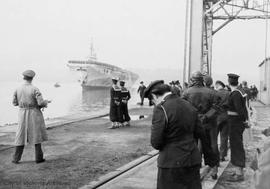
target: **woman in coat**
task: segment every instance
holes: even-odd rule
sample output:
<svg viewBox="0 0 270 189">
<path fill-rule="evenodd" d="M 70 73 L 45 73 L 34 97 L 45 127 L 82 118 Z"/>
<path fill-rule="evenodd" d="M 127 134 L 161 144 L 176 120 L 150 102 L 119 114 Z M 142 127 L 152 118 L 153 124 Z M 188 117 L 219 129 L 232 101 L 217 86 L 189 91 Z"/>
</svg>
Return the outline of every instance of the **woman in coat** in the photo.
<svg viewBox="0 0 270 189">
<path fill-rule="evenodd" d="M 41 143 L 47 140 L 46 128 L 43 116 L 41 109 L 46 107 L 51 102 L 47 100 L 43 100 L 42 96 L 38 88 L 32 85 L 32 81 L 35 75 L 35 72 L 31 70 L 26 70 L 28 71 L 23 72 L 25 83 L 14 91 L 13 102 L 13 106 L 19 106 L 18 125 L 18 129 L 16 133 L 15 142 L 16 147 L 12 162 L 16 164 L 20 162 L 23 151 L 25 145 L 28 144 L 35 145 L 35 151 L 36 163 L 40 163 L 45 161 L 41 147 Z"/>
</svg>

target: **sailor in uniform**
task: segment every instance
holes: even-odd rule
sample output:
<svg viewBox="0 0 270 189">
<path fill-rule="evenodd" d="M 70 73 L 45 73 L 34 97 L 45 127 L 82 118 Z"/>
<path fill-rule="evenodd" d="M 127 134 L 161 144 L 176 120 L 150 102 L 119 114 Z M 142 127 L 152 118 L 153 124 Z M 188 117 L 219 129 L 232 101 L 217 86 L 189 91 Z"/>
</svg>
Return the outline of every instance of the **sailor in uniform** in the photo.
<svg viewBox="0 0 270 189">
<path fill-rule="evenodd" d="M 233 174 L 230 176 L 228 180 L 233 181 L 240 181 L 244 180 L 243 169 L 245 166 L 245 152 L 243 144 L 243 133 L 248 123 L 248 111 L 246 105 L 247 96 L 238 85 L 238 80 L 239 76 L 235 74 L 228 74 L 228 81 L 232 91 L 229 97 L 228 102 L 228 114 L 229 120 L 228 118 L 230 130 L 229 133 L 231 152 L 231 162 L 235 169 L 234 170 Z"/>
<path fill-rule="evenodd" d="M 121 90 L 119 86 L 117 85 L 118 81 L 118 79 L 116 78 L 112 78 L 112 82 L 113 84 L 110 91 L 111 100 L 110 103 L 110 113 L 109 113 L 112 124 L 109 128 L 110 129 L 114 129 L 120 127 L 121 125 L 120 120 L 121 122 L 121 109 L 120 105 L 121 97 Z"/>
<path fill-rule="evenodd" d="M 120 82 L 121 94 L 121 120 L 122 118 L 121 122 L 123 123 L 123 126 L 130 126 L 130 119 L 131 121 L 128 111 L 128 101 L 130 100 L 131 96 L 129 91 L 125 86 L 125 81 L 121 80 Z"/>
</svg>

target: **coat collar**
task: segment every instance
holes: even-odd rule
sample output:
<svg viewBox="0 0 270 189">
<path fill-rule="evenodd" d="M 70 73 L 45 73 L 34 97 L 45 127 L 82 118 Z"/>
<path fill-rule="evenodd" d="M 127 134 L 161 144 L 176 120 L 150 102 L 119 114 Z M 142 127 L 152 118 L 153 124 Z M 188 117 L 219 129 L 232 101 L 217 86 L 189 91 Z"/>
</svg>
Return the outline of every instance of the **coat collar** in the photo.
<svg viewBox="0 0 270 189">
<path fill-rule="evenodd" d="M 171 92 L 169 93 L 165 96 L 164 97 L 162 101 L 163 104 L 166 100 L 176 97 L 178 95 L 172 94 Z"/>
</svg>

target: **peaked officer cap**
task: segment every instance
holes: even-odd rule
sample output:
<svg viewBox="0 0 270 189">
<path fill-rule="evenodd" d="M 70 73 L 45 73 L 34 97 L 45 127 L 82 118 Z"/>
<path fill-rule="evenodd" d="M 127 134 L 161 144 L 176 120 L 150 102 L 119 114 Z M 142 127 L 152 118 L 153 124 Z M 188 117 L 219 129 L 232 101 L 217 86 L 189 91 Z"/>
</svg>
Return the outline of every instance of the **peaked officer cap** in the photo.
<svg viewBox="0 0 270 189">
<path fill-rule="evenodd" d="M 116 77 L 113 77 L 112 79 L 113 81 L 117 81 L 120 80 Z"/>
<path fill-rule="evenodd" d="M 157 80 L 152 82 L 147 86 L 147 87 L 144 92 L 144 97 L 148 98 L 152 92 L 154 90 L 160 85 L 164 84 L 164 80 Z"/>
<path fill-rule="evenodd" d="M 32 70 L 27 70 L 23 72 L 22 75 L 27 77 L 32 78 L 35 76 L 35 72 Z"/>
<path fill-rule="evenodd" d="M 239 85 L 238 84 L 238 79 L 240 76 L 236 74 L 230 73 L 226 75 L 228 75 L 228 80 L 229 84 Z"/>
</svg>

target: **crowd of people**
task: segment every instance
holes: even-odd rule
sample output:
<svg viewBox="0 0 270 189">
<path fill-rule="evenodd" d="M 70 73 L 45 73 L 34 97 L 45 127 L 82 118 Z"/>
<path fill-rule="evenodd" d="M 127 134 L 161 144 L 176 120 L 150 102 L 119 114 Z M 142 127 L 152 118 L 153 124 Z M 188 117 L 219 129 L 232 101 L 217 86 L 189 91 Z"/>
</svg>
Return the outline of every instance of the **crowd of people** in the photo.
<svg viewBox="0 0 270 189">
<path fill-rule="evenodd" d="M 233 74 L 228 74 L 228 81 L 229 85 L 225 85 L 223 81 L 217 81 L 213 84 L 213 78 L 198 71 L 192 74 L 189 84 L 182 88 L 178 82 L 172 82 L 168 85 L 162 80 L 152 82 L 144 91 L 144 97 L 148 98 L 155 106 L 153 112 L 151 132 L 151 143 L 154 148 L 160 151 L 158 161 L 158 169 L 157 188 L 172 188 L 195 189 L 201 188 L 200 177 L 200 168 L 203 157 L 204 163 L 211 168 L 210 173 L 212 179 L 217 179 L 218 168 L 221 161 L 227 160 L 228 144 L 230 144 L 231 154 L 230 160 L 233 166 L 233 172 L 228 179 L 230 181 L 240 181 L 244 180 L 243 168 L 245 167 L 245 152 L 243 144 L 243 133 L 245 129 L 249 127 L 249 114 L 250 110 L 249 103 L 251 91 L 247 86 L 247 82 L 243 81 L 241 86 L 238 82 L 239 75 Z M 218 135 L 220 135 L 220 147 L 218 147 Z"/>
<path fill-rule="evenodd" d="M 140 105 L 144 105 L 144 99 L 148 98 L 150 105 L 154 105 L 151 132 L 151 143 L 154 148 L 160 151 L 158 161 L 158 179 L 157 184 L 159 189 L 168 188 L 197 189 L 201 189 L 200 176 L 200 170 L 202 159 L 204 159 L 204 164 L 211 168 L 210 174 L 213 179 L 217 179 L 218 168 L 221 161 L 225 161 L 227 157 L 228 147 L 228 141 L 230 145 L 231 153 L 230 160 L 235 169 L 228 179 L 231 181 L 240 181 L 244 180 L 243 169 L 245 166 L 245 152 L 243 144 L 243 133 L 245 129 L 249 127 L 250 100 L 256 100 L 258 92 L 257 88 L 253 86 L 249 88 L 245 80 L 239 85 L 239 76 L 235 74 L 228 74 L 228 86 L 219 80 L 214 83 L 212 78 L 197 71 L 192 74 L 189 84 L 185 83 L 183 88 L 178 81 L 173 81 L 166 85 L 163 80 L 158 80 L 151 83 L 146 87 L 142 81 L 137 91 L 140 95 L 141 99 Z M 15 139 L 16 148 L 12 162 L 16 164 L 20 161 L 23 151 L 25 145 L 29 143 L 35 145 L 36 157 L 36 163 L 41 163 L 45 161 L 41 147 L 41 143 L 47 140 L 46 128 L 41 109 L 47 106 L 50 101 L 43 99 L 41 94 L 38 89 L 31 84 L 36 72 L 28 70 L 23 73 L 25 84 L 18 88 L 13 95 L 13 104 L 20 107 L 19 114 L 19 127 Z M 128 111 L 128 102 L 131 97 L 129 90 L 125 86 L 125 81 L 113 78 L 110 92 L 111 96 L 110 109 L 110 118 L 112 125 L 108 128 L 113 129 L 125 126 L 130 126 L 130 117 Z M 220 135 L 220 147 L 218 147 L 218 135 Z"/>
</svg>

